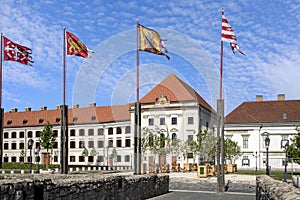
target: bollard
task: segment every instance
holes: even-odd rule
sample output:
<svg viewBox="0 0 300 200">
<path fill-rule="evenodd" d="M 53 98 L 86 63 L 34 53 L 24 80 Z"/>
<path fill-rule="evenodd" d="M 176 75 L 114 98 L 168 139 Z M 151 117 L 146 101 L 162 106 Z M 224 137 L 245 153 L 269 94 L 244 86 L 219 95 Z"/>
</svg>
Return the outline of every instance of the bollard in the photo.
<svg viewBox="0 0 300 200">
<path fill-rule="evenodd" d="M 24 174 L 24 170 L 21 170 L 21 174 Z"/>
<path fill-rule="evenodd" d="M 9 172 L 12 174 L 14 174 L 14 171 L 12 170 Z"/>
</svg>

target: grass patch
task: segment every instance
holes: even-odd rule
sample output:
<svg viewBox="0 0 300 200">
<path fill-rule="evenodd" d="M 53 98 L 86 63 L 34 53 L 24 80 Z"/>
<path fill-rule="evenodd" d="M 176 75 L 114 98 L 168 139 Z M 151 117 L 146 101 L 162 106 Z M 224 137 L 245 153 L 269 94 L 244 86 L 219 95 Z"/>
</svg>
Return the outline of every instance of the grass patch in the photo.
<svg viewBox="0 0 300 200">
<path fill-rule="evenodd" d="M 241 170 L 237 172 L 235 172 L 236 174 L 253 175 L 265 175 L 266 173 L 266 171 L 253 171 Z M 270 173 L 270 177 L 276 180 L 278 180 L 282 181 L 284 178 L 284 172 L 282 171 L 271 171 Z M 287 179 L 292 179 L 292 175 L 291 173 L 287 173 Z"/>
</svg>

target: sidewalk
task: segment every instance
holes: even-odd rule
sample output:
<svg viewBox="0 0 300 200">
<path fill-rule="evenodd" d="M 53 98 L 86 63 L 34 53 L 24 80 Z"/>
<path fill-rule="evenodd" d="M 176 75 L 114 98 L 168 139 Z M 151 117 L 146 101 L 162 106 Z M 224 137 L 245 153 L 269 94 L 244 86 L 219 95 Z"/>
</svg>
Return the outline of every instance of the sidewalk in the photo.
<svg viewBox="0 0 300 200">
<path fill-rule="evenodd" d="M 178 180 L 180 180 L 185 181 L 183 180 L 190 181 L 195 180 L 200 181 L 217 182 L 217 178 L 216 176 L 212 177 L 202 178 L 198 178 L 197 173 L 198 172 L 170 172 L 169 175 L 171 181 Z M 242 183 L 254 185 L 256 184 L 256 176 L 252 175 L 248 175 L 236 174 L 232 173 L 234 174 L 225 174 L 225 182 L 226 184 L 229 180 L 232 183 Z"/>
</svg>

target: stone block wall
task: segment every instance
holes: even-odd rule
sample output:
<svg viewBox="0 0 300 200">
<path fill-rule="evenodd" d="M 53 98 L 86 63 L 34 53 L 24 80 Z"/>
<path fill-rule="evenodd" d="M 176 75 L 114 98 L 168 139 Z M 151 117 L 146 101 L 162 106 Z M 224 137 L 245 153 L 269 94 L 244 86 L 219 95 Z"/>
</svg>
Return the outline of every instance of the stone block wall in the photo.
<svg viewBox="0 0 300 200">
<path fill-rule="evenodd" d="M 288 183 L 272 179 L 272 178 L 266 175 L 261 175 L 263 176 L 257 176 L 256 181 L 256 199 L 259 200 L 266 200 L 270 199 L 283 200 L 300 200 L 300 189 L 296 187 L 293 186 L 293 184 L 288 184 Z"/>
<path fill-rule="evenodd" d="M 0 184 L 1 190 L 0 199 L 10 199 L 19 200 L 35 199 L 54 200 L 61 199 L 82 200 L 91 199 L 95 200 L 102 199 L 122 199 L 126 200 L 137 199 L 145 199 L 160 195 L 169 192 L 169 176 L 160 174 L 156 175 L 132 175 L 128 176 L 89 174 L 82 175 L 78 174 L 74 175 L 50 174 L 46 175 L 37 174 L 33 175 L 11 175 L 1 176 Z"/>
</svg>

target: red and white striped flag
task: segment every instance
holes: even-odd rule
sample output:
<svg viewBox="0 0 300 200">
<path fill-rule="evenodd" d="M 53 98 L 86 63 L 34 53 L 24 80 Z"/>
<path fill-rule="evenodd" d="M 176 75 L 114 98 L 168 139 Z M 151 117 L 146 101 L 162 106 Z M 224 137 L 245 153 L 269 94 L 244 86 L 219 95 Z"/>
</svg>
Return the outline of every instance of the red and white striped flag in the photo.
<svg viewBox="0 0 300 200">
<path fill-rule="evenodd" d="M 233 29 L 231 27 L 226 18 L 224 14 L 224 10 L 222 8 L 222 35 L 221 40 L 225 42 L 229 42 L 232 50 L 234 54 L 237 50 L 238 51 L 242 54 L 245 55 L 241 50 L 237 44 L 237 41 L 236 36 Z"/>
</svg>

